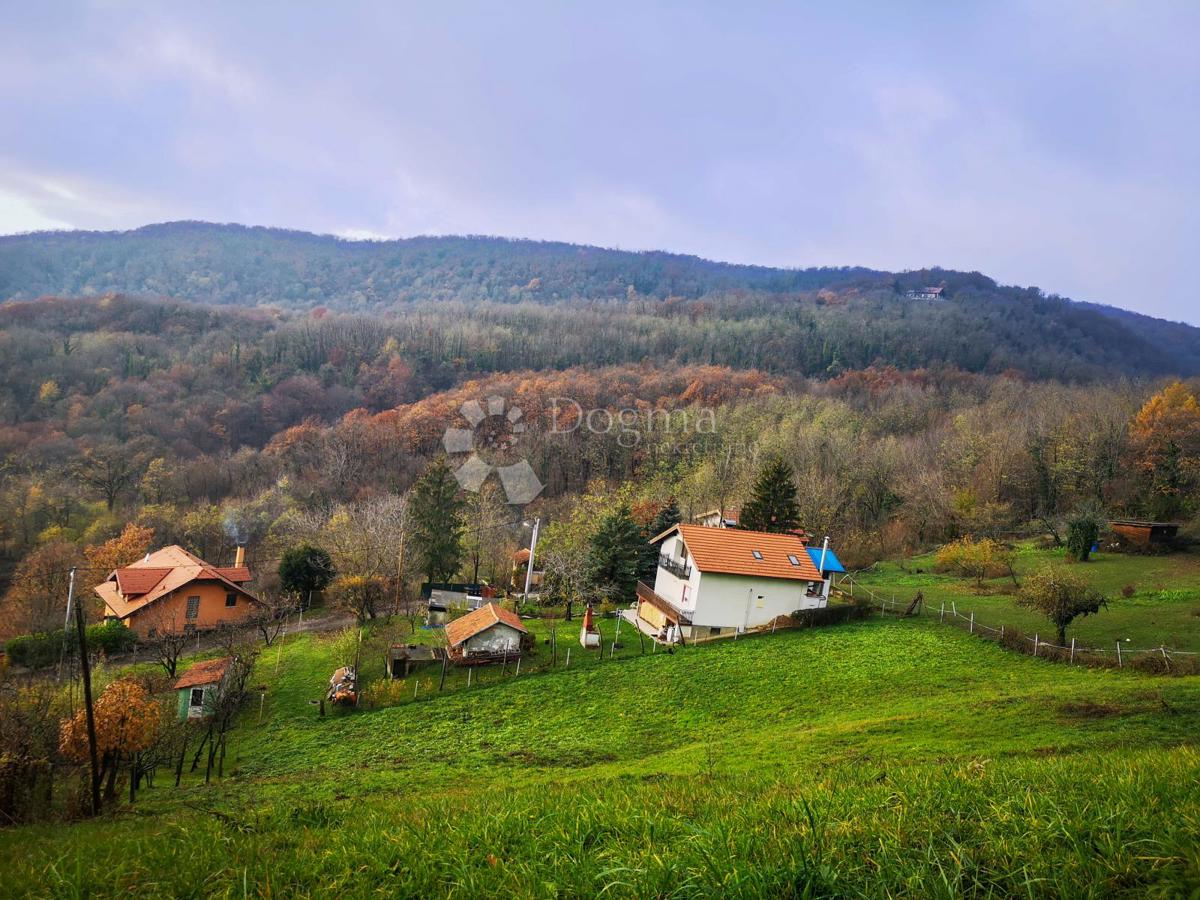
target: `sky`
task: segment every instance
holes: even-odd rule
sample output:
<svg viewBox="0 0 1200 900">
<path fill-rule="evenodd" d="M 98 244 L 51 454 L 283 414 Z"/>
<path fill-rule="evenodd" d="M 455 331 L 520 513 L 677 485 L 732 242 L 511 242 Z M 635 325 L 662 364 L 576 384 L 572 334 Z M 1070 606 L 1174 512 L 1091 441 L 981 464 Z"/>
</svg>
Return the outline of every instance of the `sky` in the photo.
<svg viewBox="0 0 1200 900">
<path fill-rule="evenodd" d="M 1200 218 L 1200 2 L 909 2 L 769 3 L 549 2 L 153 3 L 0 1 L 0 233 L 59 228 L 122 229 L 179 218 L 280 226 L 358 238 L 464 233 L 560 240 L 628 249 L 663 249 L 730 261 L 782 266 L 859 265 L 895 270 L 933 266 L 982 271 L 1000 281 L 1200 324 L 1196 270 Z"/>
</svg>

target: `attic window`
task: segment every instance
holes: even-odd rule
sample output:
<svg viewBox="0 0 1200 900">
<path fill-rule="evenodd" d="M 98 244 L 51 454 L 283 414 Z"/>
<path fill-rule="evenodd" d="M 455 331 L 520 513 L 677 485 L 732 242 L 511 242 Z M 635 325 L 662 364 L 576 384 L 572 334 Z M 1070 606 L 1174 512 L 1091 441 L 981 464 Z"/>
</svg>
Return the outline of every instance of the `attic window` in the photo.
<svg viewBox="0 0 1200 900">
<path fill-rule="evenodd" d="M 790 554 L 789 553 L 788 558 L 789 562 L 794 566 L 799 566 L 800 562 L 796 555 Z"/>
<path fill-rule="evenodd" d="M 752 550 L 752 554 L 755 560 L 762 560 L 763 558 L 761 551 L 757 550 Z"/>
</svg>

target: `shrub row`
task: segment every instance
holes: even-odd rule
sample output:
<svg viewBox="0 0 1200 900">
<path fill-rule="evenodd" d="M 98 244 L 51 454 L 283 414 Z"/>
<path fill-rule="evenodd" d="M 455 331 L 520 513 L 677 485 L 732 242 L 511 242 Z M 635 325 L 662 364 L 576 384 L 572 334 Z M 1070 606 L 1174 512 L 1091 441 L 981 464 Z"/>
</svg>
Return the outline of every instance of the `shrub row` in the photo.
<svg viewBox="0 0 1200 900">
<path fill-rule="evenodd" d="M 19 636 L 6 642 L 5 650 L 10 660 L 15 664 L 30 668 L 39 668 L 57 664 L 63 651 L 64 632 L 54 631 Z M 87 626 L 86 637 L 89 650 L 93 653 L 114 654 L 131 651 L 136 645 L 138 637 L 129 629 L 115 620 Z M 76 630 L 70 629 L 66 636 L 68 653 L 75 651 L 78 645 Z"/>
</svg>

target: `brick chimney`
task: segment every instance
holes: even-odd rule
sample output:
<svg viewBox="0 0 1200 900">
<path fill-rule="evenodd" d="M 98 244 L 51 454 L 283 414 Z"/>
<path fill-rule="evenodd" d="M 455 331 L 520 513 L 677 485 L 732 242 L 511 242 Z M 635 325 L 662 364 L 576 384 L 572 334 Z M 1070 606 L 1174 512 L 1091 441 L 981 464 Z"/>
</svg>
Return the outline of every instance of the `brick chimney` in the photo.
<svg viewBox="0 0 1200 900">
<path fill-rule="evenodd" d="M 239 568 L 244 566 L 244 545 L 237 545 L 236 550 L 234 567 Z"/>
</svg>

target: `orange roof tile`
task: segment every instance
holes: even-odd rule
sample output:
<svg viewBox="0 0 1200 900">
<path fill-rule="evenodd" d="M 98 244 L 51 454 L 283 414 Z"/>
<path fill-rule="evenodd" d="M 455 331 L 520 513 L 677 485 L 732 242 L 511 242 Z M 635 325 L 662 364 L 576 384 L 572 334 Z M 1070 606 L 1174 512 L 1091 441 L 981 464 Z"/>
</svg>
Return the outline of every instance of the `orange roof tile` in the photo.
<svg viewBox="0 0 1200 900">
<path fill-rule="evenodd" d="M 680 524 L 655 539 L 661 539 L 677 531 L 682 537 L 695 567 L 701 572 L 733 574 L 808 581 L 819 581 L 821 577 L 806 551 L 804 542 L 794 534 L 781 534 Z M 798 563 L 792 563 L 790 557 L 794 557 Z M 761 555 L 761 559 L 756 558 L 755 551 Z"/>
<path fill-rule="evenodd" d="M 476 610 L 448 623 L 445 628 L 448 646 L 455 647 L 472 637 L 499 623 L 506 624 L 523 633 L 528 633 L 517 615 L 493 603 L 489 603 Z"/>
<path fill-rule="evenodd" d="M 231 657 L 222 658 L 202 661 L 192 666 L 174 685 L 174 689 L 179 689 L 210 684 L 221 681 L 233 660 Z"/>
</svg>

